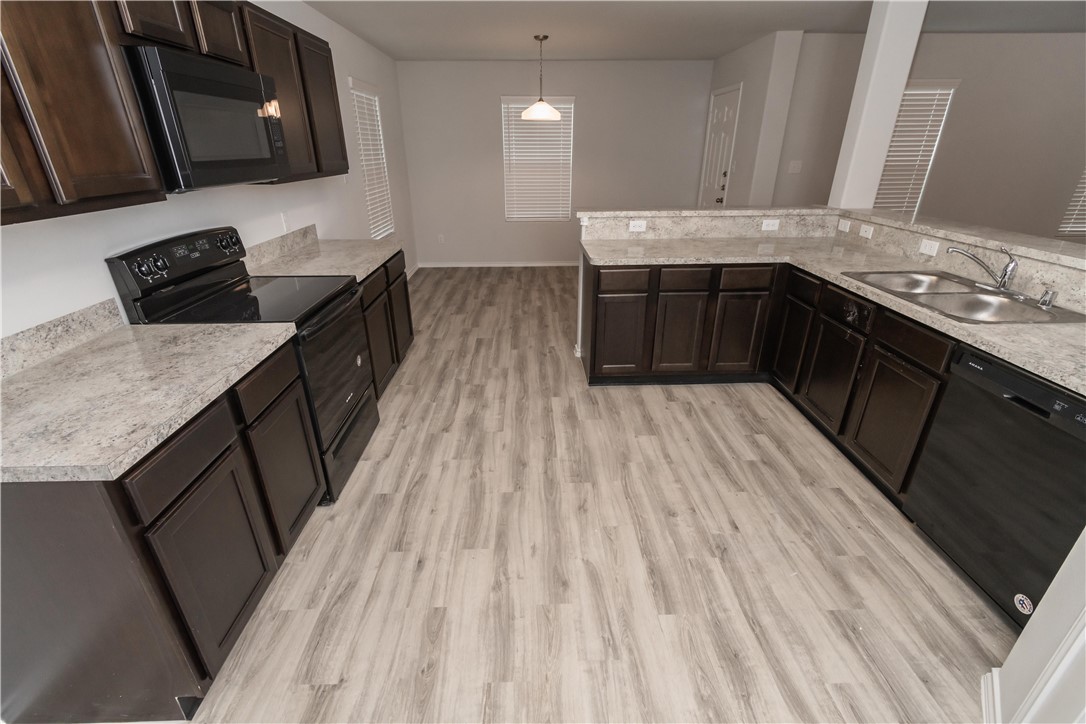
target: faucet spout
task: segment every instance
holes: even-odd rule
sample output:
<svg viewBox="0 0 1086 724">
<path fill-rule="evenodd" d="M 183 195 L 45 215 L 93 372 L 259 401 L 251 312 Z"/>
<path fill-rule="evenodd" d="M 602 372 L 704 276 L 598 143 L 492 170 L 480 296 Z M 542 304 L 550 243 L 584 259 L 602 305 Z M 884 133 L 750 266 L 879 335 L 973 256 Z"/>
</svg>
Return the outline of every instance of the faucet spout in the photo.
<svg viewBox="0 0 1086 724">
<path fill-rule="evenodd" d="M 1015 273 L 1019 263 L 1017 259 L 1011 255 L 1006 247 L 1001 247 L 1001 251 L 1007 255 L 1009 260 L 998 275 L 996 274 L 990 266 L 974 254 L 966 250 L 955 247 L 950 247 L 946 250 L 948 254 L 955 253 L 963 255 L 977 263 L 996 283 L 998 289 L 1003 290 L 1007 289 L 1009 284 Z"/>
</svg>

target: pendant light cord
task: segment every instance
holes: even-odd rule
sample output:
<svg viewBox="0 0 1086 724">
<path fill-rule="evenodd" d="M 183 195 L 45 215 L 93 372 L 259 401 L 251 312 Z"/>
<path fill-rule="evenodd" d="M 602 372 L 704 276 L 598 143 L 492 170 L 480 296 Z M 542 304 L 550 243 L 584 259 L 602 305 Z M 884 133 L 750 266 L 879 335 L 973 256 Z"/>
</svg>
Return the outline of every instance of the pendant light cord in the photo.
<svg viewBox="0 0 1086 724">
<path fill-rule="evenodd" d="M 542 90 L 543 84 L 543 38 L 540 38 L 539 43 L 539 65 L 540 63 L 539 72 L 539 101 L 543 100 Z"/>
</svg>

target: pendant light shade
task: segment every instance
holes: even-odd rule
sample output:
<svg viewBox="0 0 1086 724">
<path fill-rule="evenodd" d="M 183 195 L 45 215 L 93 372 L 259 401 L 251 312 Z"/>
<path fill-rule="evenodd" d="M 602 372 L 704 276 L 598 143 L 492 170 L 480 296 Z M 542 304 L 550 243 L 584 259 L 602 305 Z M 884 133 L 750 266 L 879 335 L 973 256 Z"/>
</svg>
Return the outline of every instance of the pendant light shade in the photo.
<svg viewBox="0 0 1086 724">
<path fill-rule="evenodd" d="M 539 84 L 539 100 L 521 113 L 522 120 L 533 121 L 556 121 L 561 120 L 561 113 L 543 99 L 542 87 L 543 79 L 543 58 L 542 43 L 550 36 L 546 35 L 535 35 L 534 39 L 539 42 L 540 49 L 539 52 L 540 61 Z"/>
</svg>

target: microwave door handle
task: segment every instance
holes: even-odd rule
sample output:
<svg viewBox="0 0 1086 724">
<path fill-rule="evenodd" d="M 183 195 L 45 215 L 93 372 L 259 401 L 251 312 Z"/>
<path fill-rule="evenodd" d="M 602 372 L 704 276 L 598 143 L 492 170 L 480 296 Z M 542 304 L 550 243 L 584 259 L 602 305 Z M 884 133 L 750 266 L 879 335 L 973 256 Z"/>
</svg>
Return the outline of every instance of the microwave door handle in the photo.
<svg viewBox="0 0 1086 724">
<path fill-rule="evenodd" d="M 346 311 L 354 304 L 354 300 L 359 291 L 360 286 L 356 286 L 340 298 L 345 300 L 345 303 L 338 306 L 334 309 L 323 313 L 309 325 L 299 333 L 299 340 L 305 341 L 311 338 L 334 322 Z"/>
</svg>

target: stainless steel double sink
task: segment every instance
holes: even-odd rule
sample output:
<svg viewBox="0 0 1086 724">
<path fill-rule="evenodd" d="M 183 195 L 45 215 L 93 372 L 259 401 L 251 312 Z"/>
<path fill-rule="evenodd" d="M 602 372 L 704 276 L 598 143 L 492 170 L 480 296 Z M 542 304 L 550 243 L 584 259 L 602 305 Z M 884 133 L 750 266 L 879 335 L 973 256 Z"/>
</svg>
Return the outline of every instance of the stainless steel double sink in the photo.
<svg viewBox="0 0 1086 724">
<path fill-rule="evenodd" d="M 1056 307 L 1042 308 L 1037 300 L 1006 290 L 999 290 L 984 284 L 946 272 L 935 271 L 844 272 L 844 275 L 883 290 L 901 298 L 966 323 L 1035 323 L 1086 322 L 1086 315 Z"/>
</svg>

